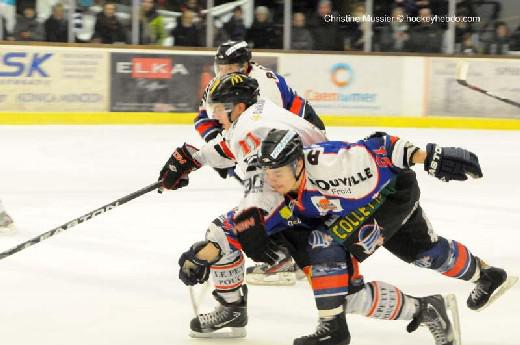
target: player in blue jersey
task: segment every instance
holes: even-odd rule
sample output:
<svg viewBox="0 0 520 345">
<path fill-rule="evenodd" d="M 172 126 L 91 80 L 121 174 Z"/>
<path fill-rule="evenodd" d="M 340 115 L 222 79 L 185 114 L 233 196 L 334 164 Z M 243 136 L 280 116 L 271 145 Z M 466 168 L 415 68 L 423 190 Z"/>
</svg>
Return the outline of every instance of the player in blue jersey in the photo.
<svg viewBox="0 0 520 345">
<path fill-rule="evenodd" d="M 461 148 L 439 146 L 429 143 L 424 151 L 406 140 L 380 132 L 356 143 L 338 142 L 324 142 L 304 148 L 296 132 L 284 130 L 274 130 L 263 140 L 257 161 L 265 170 L 266 183 L 285 197 L 274 211 L 264 217 L 258 210 L 250 209 L 246 217 L 250 225 L 245 229 L 258 239 L 262 231 L 272 234 L 292 223 L 310 218 L 322 218 L 327 238 L 332 243 L 339 244 L 361 262 L 382 246 L 404 261 L 435 270 L 446 276 L 472 282 L 476 285 L 466 301 L 471 310 L 481 310 L 514 285 L 519 278 L 510 276 L 502 269 L 490 266 L 476 256 L 463 244 L 440 236 L 435 233 L 419 202 L 419 188 L 415 174 L 410 168 L 416 164 L 423 164 L 427 173 L 444 181 L 457 180 L 466 180 L 469 176 L 480 179 L 483 175 L 476 155 Z M 243 245 L 244 252 L 248 255 L 248 250 Z M 317 242 L 311 238 L 309 242 Z"/>
<path fill-rule="evenodd" d="M 190 325 L 194 337 L 218 337 L 217 331 L 229 330 L 228 336 L 245 336 L 245 327 L 247 323 L 247 296 L 243 280 L 243 258 L 241 248 L 256 261 L 278 265 L 283 262 L 284 255 L 280 255 L 279 243 L 286 245 L 300 267 L 304 267 L 310 276 L 320 317 L 320 325 L 314 334 L 295 339 L 294 344 L 347 345 L 350 339 L 345 317 L 345 311 L 385 320 L 412 320 L 408 330 L 413 331 L 420 323 L 428 326 L 435 338 L 437 345 L 457 345 L 458 326 L 453 326 L 447 315 L 447 309 L 453 310 L 455 303 L 439 295 L 417 298 L 404 294 L 396 287 L 384 282 L 372 282 L 365 284 L 357 269 L 357 260 L 344 250 L 342 246 L 333 244 L 323 227 L 321 219 L 293 219 L 290 209 L 280 210 L 280 214 L 287 220 L 286 230 L 272 236 L 277 241 L 270 241 L 264 231 L 247 230 L 260 222 L 255 222 L 255 216 L 262 217 L 262 212 L 251 213 L 256 207 L 264 209 L 268 215 L 272 210 L 271 205 L 283 201 L 283 197 L 263 183 L 264 171 L 254 164 L 257 150 L 272 128 L 283 128 L 296 131 L 307 145 L 327 140 L 319 129 L 266 99 L 256 99 L 258 84 L 255 80 L 241 73 L 231 73 L 219 78 L 210 88 L 208 110 L 227 128 L 223 141 L 213 141 L 198 149 L 186 144 L 175 150 L 160 173 L 163 188 L 176 189 L 188 185 L 188 175 L 206 165 L 214 167 L 223 167 L 236 163 L 239 170 L 245 172 L 244 196 L 239 204 L 238 213 L 234 210 L 212 223 L 208 229 L 205 240 L 192 245 L 190 249 L 181 255 L 179 276 L 185 284 L 190 285 L 205 282 L 211 273 L 215 283 L 214 295 L 219 304 L 215 311 L 197 316 Z M 348 307 L 344 307 L 348 293 Z"/>
</svg>

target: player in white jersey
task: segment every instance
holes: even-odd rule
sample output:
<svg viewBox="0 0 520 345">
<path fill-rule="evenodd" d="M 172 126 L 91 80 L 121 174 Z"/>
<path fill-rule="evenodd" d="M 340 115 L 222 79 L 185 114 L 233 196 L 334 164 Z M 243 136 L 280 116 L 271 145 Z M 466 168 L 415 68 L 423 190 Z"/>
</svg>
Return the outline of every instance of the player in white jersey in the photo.
<svg viewBox="0 0 520 345">
<path fill-rule="evenodd" d="M 262 170 L 248 170 L 248 160 L 259 145 L 263 137 L 273 128 L 283 128 L 295 130 L 302 135 L 306 144 L 326 140 L 323 132 L 305 120 L 277 106 L 269 100 L 262 99 L 257 102 L 258 82 L 242 73 L 231 73 L 214 80 L 208 91 L 208 111 L 211 118 L 215 118 L 228 130 L 205 145 L 199 150 L 186 144 L 176 150 L 165 165 L 160 174 L 165 189 L 177 189 L 188 184 L 187 174 L 205 164 L 215 168 L 223 168 L 235 166 L 244 180 L 245 195 L 238 208 L 243 209 L 258 202 L 264 205 L 271 204 L 274 200 L 268 202 L 271 197 L 280 198 L 278 194 L 270 190 L 263 190 Z M 193 320 L 190 326 L 195 336 L 201 336 L 212 331 L 215 324 L 221 324 L 222 317 L 239 313 L 243 316 L 225 325 L 233 330 L 231 336 L 244 336 L 244 327 L 247 322 L 245 289 L 243 289 L 244 271 L 244 258 L 240 250 L 241 246 L 237 238 L 231 231 L 236 210 L 232 210 L 226 215 L 210 224 L 204 242 L 195 244 L 188 252 L 184 253 L 179 262 L 183 268 L 180 273 L 180 278 L 189 285 L 205 281 L 211 272 L 215 286 L 214 294 L 221 306 L 230 308 L 199 316 Z M 259 260 L 273 264 L 281 261 L 286 263 L 286 255 L 280 251 L 278 246 L 271 243 L 263 249 L 267 260 Z"/>
<path fill-rule="evenodd" d="M 308 102 L 297 94 L 293 89 L 289 87 L 284 77 L 252 61 L 252 53 L 245 41 L 227 41 L 219 46 L 216 53 L 214 63 L 214 68 L 216 76 L 222 76 L 228 73 L 241 72 L 257 80 L 259 87 L 259 97 L 267 99 L 275 104 L 308 121 L 321 130 L 325 129 L 322 121 Z M 303 273 L 289 264 L 275 271 L 273 267 L 266 264 L 260 264 L 247 268 L 246 281 L 251 284 L 268 285 L 291 285 L 295 283 L 296 277 L 304 277 Z M 222 137 L 223 126 L 218 120 L 208 115 L 206 100 L 210 82 L 203 95 L 197 116 L 194 120 L 195 128 L 203 139 L 207 142 L 217 137 Z M 229 176 L 238 177 L 234 168 L 227 168 L 223 169 L 215 168 L 220 176 L 225 178 Z M 264 274 L 269 271 L 269 275 Z"/>
<path fill-rule="evenodd" d="M 3 228 L 8 228 L 12 226 L 13 225 L 13 221 L 12 219 L 7 213 L 3 205 L 1 199 L 0 202 L 0 229 Z"/>
<path fill-rule="evenodd" d="M 263 183 L 263 172 L 254 161 L 258 149 L 262 141 L 273 128 L 292 129 L 301 134 L 305 143 L 312 143 L 324 140 L 323 133 L 308 123 L 288 113 L 267 100 L 254 98 L 256 81 L 241 74 L 231 74 L 216 80 L 210 91 L 210 103 L 208 109 L 228 129 L 222 141 L 208 143 L 199 150 L 186 144 L 176 150 L 162 169 L 160 176 L 164 188 L 175 189 L 188 185 L 188 174 L 204 165 L 224 167 L 236 162 L 247 178 L 245 197 L 240 201 L 239 212 L 231 212 L 230 217 L 222 220 L 222 226 L 209 227 L 206 240 L 195 244 L 180 257 L 180 278 L 189 286 L 208 280 L 211 266 L 217 286 L 228 285 L 236 289 L 242 285 L 243 271 L 239 268 L 242 261 L 241 247 L 254 260 L 272 264 L 279 262 L 282 256 L 276 243 L 269 240 L 265 232 L 256 232 L 249 226 L 256 224 L 252 220 L 263 215 L 249 212 L 261 207 L 266 215 L 273 212 L 272 206 L 283 202 L 283 197 Z M 290 247 L 300 267 L 315 267 L 323 276 L 323 283 L 332 283 L 326 294 L 315 299 L 322 321 L 315 334 L 296 339 L 295 344 L 345 345 L 351 342 L 344 313 L 337 313 L 343 306 L 347 293 L 354 292 L 348 311 L 386 320 L 414 320 L 409 330 L 415 329 L 419 323 L 427 325 L 433 333 L 440 332 L 433 324 L 443 321 L 445 333 L 436 336 L 436 344 L 449 345 L 456 344 L 456 329 L 453 330 L 441 296 L 417 298 L 404 294 L 398 289 L 384 282 L 363 283 L 362 278 L 348 267 L 357 267 L 357 263 L 344 250 L 341 246 L 325 247 L 310 259 L 300 250 L 309 246 L 307 238 L 299 236 L 304 242 L 294 242 L 290 234 L 300 232 L 309 234 L 314 224 L 294 223 L 288 231 L 288 237 L 282 237 Z M 213 293 L 220 305 L 215 312 L 203 314 L 192 320 L 190 327 L 196 336 L 212 337 L 214 331 L 230 327 L 232 336 L 244 336 L 247 321 L 246 304 L 246 293 L 237 291 L 233 294 L 217 291 Z M 431 317 L 442 313 L 442 320 Z M 435 310 L 429 308 L 430 304 L 436 304 Z M 354 272 L 347 278 L 347 271 Z M 367 294 L 374 297 L 367 300 Z"/>
</svg>

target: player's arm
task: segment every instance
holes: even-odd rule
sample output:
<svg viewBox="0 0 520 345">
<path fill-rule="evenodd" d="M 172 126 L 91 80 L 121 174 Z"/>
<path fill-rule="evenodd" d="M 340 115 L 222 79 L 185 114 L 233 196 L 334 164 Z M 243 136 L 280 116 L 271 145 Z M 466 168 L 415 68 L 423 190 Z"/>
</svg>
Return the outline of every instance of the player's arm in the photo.
<svg viewBox="0 0 520 345">
<path fill-rule="evenodd" d="M 199 110 L 198 114 L 194 120 L 194 125 L 196 130 L 203 139 L 207 142 L 209 142 L 222 133 L 223 129 L 220 123 L 215 119 L 210 119 L 207 113 L 206 108 L 206 102 L 208 86 L 205 91 L 202 99 L 199 106 Z M 208 84 L 211 85 L 211 82 Z"/>
<path fill-rule="evenodd" d="M 380 144 L 385 150 L 393 165 L 398 168 L 405 169 L 417 164 L 424 164 L 424 170 L 431 175 L 444 181 L 457 180 L 467 180 L 467 175 L 475 178 L 479 178 L 483 176 L 477 155 L 465 149 L 457 147 L 442 147 L 436 144 L 430 143 L 426 145 L 426 151 L 421 149 L 410 142 L 383 132 L 376 132 L 364 140 L 369 142 L 369 146 L 376 147 Z"/>
<path fill-rule="evenodd" d="M 218 140 L 216 139 L 202 146 L 200 150 L 193 146 L 186 143 L 174 150 L 163 167 L 160 172 L 159 179 L 162 182 L 160 191 L 163 189 L 170 189 L 175 190 L 187 186 L 189 181 L 188 176 L 191 172 L 196 170 L 205 165 L 209 165 L 215 168 L 225 168 L 234 166 L 235 162 L 233 155 L 229 149 L 225 140 Z"/>
<path fill-rule="evenodd" d="M 272 72 L 277 81 L 276 82 L 281 95 L 284 108 L 297 115 L 303 118 L 321 130 L 325 130 L 325 126 L 322 120 L 317 114 L 309 102 L 302 97 L 299 96 L 293 89 L 289 87 L 284 77 L 276 73 Z"/>
</svg>

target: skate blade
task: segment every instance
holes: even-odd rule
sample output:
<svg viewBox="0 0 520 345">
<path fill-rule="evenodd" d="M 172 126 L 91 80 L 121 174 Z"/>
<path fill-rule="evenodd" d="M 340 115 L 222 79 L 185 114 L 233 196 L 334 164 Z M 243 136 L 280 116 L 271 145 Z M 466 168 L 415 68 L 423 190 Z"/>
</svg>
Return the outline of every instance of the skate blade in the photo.
<svg viewBox="0 0 520 345">
<path fill-rule="evenodd" d="M 454 294 L 449 294 L 444 297 L 444 302 L 446 310 L 450 312 L 451 316 L 452 329 L 453 337 L 453 345 L 461 345 L 461 341 L 460 322 L 459 316 L 458 305 L 456 297 Z"/>
<path fill-rule="evenodd" d="M 7 233 L 12 232 L 17 230 L 17 229 L 14 223 L 10 223 L 10 224 L 2 226 L 0 226 L 0 233 Z"/>
<path fill-rule="evenodd" d="M 203 333 L 199 332 L 191 331 L 189 335 L 193 338 L 241 338 L 246 337 L 247 333 L 245 327 L 230 327 L 213 332 L 209 332 Z"/>
<path fill-rule="evenodd" d="M 478 309 L 475 309 L 475 311 L 481 311 L 486 308 L 493 303 L 499 298 L 506 292 L 510 289 L 517 283 L 519 278 L 515 276 L 508 276 L 508 278 L 497 288 L 489 299 L 488 302 Z"/>
<path fill-rule="evenodd" d="M 295 274 L 292 272 L 282 272 L 268 275 L 262 274 L 246 274 L 246 283 L 253 285 L 276 286 L 290 286 L 295 285 L 296 281 Z"/>
<path fill-rule="evenodd" d="M 288 270 L 293 268 L 294 265 L 291 258 L 286 258 L 268 268 L 265 272 L 266 275 L 271 275 L 279 273 L 279 271 L 288 271 Z"/>
</svg>

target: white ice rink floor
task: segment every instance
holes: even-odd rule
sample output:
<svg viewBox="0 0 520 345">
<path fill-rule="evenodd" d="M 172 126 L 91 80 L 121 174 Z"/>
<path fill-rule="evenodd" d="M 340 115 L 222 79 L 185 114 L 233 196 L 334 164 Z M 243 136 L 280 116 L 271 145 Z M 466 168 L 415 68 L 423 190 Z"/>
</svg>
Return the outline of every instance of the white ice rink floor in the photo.
<svg viewBox="0 0 520 345">
<path fill-rule="evenodd" d="M 160 195 L 153 192 L 43 242 L 0 261 L 0 345 L 119 345 L 234 344 L 292 344 L 292 338 L 313 332 L 318 322 L 311 291 L 304 280 L 291 287 L 250 287 L 248 337 L 240 340 L 195 340 L 188 337 L 189 321 L 193 317 L 188 292 L 177 277 L 177 259 L 192 243 L 203 238 L 206 226 L 215 217 L 234 206 L 241 195 L 240 188 L 234 181 L 223 181 L 208 167 L 192 174 L 190 187 Z M 0 233 L 0 250 L 4 250 L 153 182 L 171 151 L 185 140 L 201 144 L 191 126 L 0 126 L 0 197 L 17 223 L 17 231 Z M 520 132 L 422 129 L 386 130 L 422 146 L 431 141 L 446 146 L 463 146 L 478 153 L 485 177 L 478 181 L 442 183 L 417 169 L 422 189 L 422 204 L 438 234 L 463 242 L 477 255 L 515 275 L 520 275 L 519 260 L 520 189 L 518 178 L 520 167 Z M 415 295 L 454 292 L 459 300 L 463 345 L 520 345 L 520 286 L 516 287 L 486 310 L 479 313 L 468 310 L 464 303 L 472 285 L 403 263 L 381 249 L 361 266 L 367 280 L 383 280 L 399 286 L 404 292 Z M 404 321 L 377 321 L 358 316 L 348 316 L 353 345 L 402 345 L 433 344 L 433 338 L 424 328 L 413 334 L 406 334 Z M 365 128 L 330 128 L 330 139 L 355 140 L 374 130 Z"/>
</svg>

